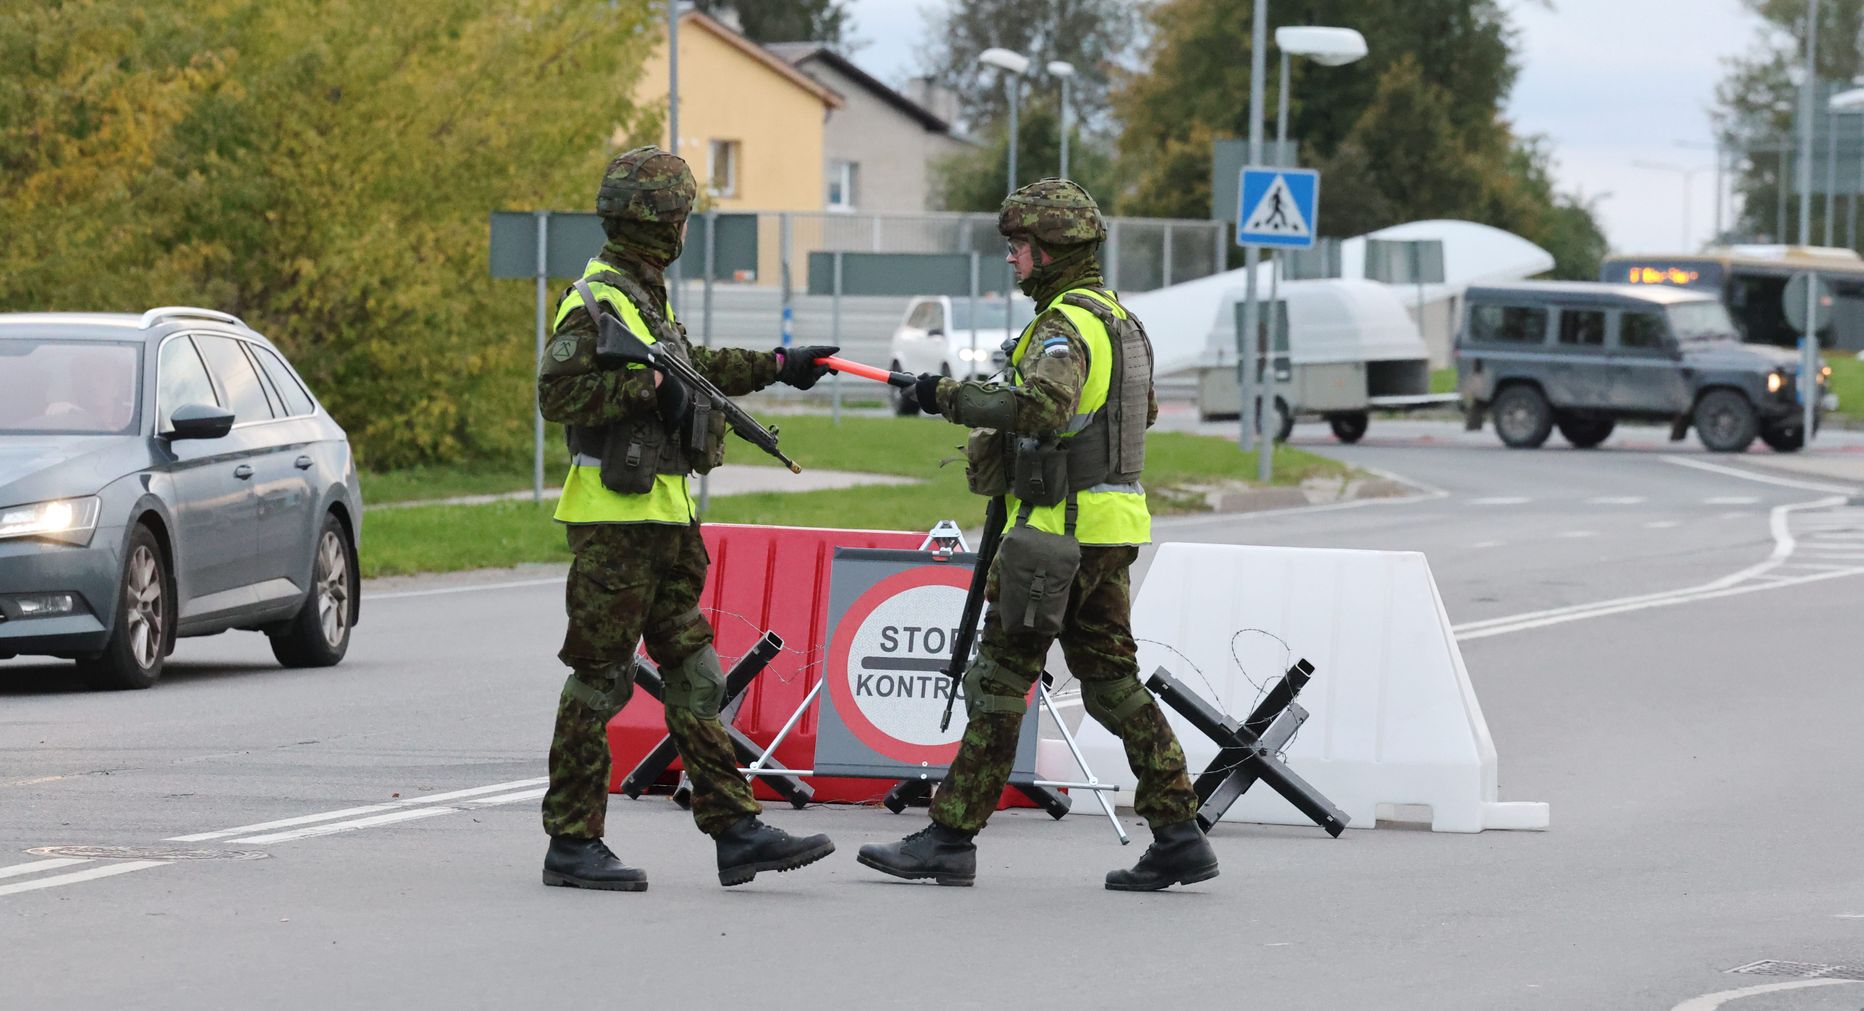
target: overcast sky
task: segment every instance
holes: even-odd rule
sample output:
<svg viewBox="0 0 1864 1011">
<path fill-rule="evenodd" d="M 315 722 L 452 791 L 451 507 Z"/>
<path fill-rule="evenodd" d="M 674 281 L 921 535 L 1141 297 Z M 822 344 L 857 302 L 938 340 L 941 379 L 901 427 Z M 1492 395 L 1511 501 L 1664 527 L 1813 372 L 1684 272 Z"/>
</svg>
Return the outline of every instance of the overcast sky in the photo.
<svg viewBox="0 0 1864 1011">
<path fill-rule="evenodd" d="M 1711 151 L 1679 146 L 1678 142 L 1706 147 L 1712 138 L 1707 113 L 1726 58 L 1753 46 L 1760 23 L 1735 0 L 1555 0 L 1553 12 L 1525 0 L 1505 0 L 1520 31 L 1522 71 L 1507 108 L 1518 134 L 1544 134 L 1552 140 L 1560 189 L 1599 197 L 1600 220 L 1615 251 L 1675 251 L 1684 241 L 1684 175 L 1634 166 L 1637 160 L 1705 170 L 1692 176 L 1689 243 L 1692 248 L 1713 233 L 1714 189 Z M 853 54 L 855 63 L 895 86 L 916 71 L 926 23 L 918 0 L 851 0 L 854 38 L 867 43 Z"/>
</svg>

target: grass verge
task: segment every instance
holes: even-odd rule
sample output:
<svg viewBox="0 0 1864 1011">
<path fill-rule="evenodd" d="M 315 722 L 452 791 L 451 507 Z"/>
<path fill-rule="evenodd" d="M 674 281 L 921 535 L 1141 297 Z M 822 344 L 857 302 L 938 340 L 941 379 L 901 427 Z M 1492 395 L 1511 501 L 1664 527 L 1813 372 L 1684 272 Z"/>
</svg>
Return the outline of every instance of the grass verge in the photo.
<svg viewBox="0 0 1864 1011">
<path fill-rule="evenodd" d="M 1832 368 L 1828 390 L 1839 397 L 1839 414 L 1854 419 L 1864 420 L 1864 360 L 1857 359 L 1852 352 L 1833 352 L 1826 357 L 1826 364 Z"/>
<path fill-rule="evenodd" d="M 911 486 L 877 486 L 792 493 L 751 493 L 713 499 L 703 520 L 713 522 L 880 529 L 924 530 L 940 519 L 955 519 L 968 526 L 981 519 L 983 501 L 969 493 L 962 473 L 962 430 L 927 418 L 847 418 L 837 427 L 825 417 L 797 416 L 783 419 L 785 447 L 803 466 L 911 476 L 921 481 Z M 472 506 L 419 506 L 369 512 L 364 528 L 361 567 L 365 578 L 568 560 L 563 531 L 550 518 L 554 505 L 515 501 Z M 1255 474 L 1256 458 L 1223 439 L 1179 433 L 1156 433 L 1149 437 L 1145 481 L 1154 515 L 1202 511 L 1206 505 L 1194 488 L 1247 481 Z M 1349 469 L 1337 462 L 1285 446 L 1276 449 L 1274 484 L 1292 485 L 1313 477 L 1338 477 Z M 410 487 L 419 483 L 402 475 L 377 475 L 364 487 L 370 501 L 378 501 L 375 486 Z M 528 487 L 528 480 L 503 475 L 504 487 L 486 483 L 476 491 L 509 491 Z M 744 445 L 732 448 L 732 462 L 752 462 L 748 457 L 768 458 Z"/>
</svg>

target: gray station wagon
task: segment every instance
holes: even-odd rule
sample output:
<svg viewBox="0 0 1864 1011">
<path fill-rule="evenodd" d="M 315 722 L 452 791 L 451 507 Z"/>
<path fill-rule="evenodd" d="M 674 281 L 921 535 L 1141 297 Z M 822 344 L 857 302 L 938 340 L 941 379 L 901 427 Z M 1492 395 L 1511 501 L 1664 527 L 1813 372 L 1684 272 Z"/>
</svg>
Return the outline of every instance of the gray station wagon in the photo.
<svg viewBox="0 0 1864 1011">
<path fill-rule="evenodd" d="M 288 666 L 329 666 L 344 657 L 359 610 L 356 547 L 362 514 L 355 467 L 345 435 L 271 343 L 229 314 L 175 306 L 141 314 L 0 314 L 0 657 L 47 655 L 77 660 L 87 679 L 101 686 L 138 689 L 155 683 L 177 638 L 248 628 L 268 634 L 275 657 Z"/>
<path fill-rule="evenodd" d="M 1779 452 L 1797 451 L 1804 445 L 1801 389 L 1810 389 L 1824 409 L 1827 368 L 1802 384 L 1797 356 L 1788 349 L 1741 343 L 1724 306 L 1711 294 L 1682 289 L 1583 282 L 1527 282 L 1470 288 L 1456 352 L 1460 394 L 1468 428 L 1476 431 L 1492 413 L 1499 438 L 1511 448 L 1540 447 L 1555 427 L 1576 448 L 1590 448 L 1606 440 L 1619 420 L 1661 421 L 1671 425 L 1671 440 L 1681 440 L 1693 425 L 1704 447 L 1717 452 L 1744 452 L 1757 437 Z"/>
</svg>

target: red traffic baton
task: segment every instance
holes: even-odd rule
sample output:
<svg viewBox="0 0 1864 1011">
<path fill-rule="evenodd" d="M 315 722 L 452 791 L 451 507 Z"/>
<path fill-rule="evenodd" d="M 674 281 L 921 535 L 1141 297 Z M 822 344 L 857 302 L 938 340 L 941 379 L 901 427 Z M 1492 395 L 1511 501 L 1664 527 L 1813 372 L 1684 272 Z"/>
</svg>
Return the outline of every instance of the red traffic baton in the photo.
<svg viewBox="0 0 1864 1011">
<path fill-rule="evenodd" d="M 887 383 L 896 387 L 905 388 L 913 386 L 916 382 L 916 377 L 908 373 L 891 371 L 833 356 L 827 356 L 816 359 L 818 364 L 825 365 L 831 369 L 874 381 Z"/>
</svg>

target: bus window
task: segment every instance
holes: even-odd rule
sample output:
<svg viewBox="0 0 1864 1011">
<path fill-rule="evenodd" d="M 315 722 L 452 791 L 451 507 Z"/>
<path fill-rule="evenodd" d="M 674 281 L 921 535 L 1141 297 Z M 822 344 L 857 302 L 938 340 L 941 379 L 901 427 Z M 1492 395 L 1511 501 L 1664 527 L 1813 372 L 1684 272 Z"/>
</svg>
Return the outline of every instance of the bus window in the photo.
<svg viewBox="0 0 1864 1011">
<path fill-rule="evenodd" d="M 1728 311 L 1746 342 L 1790 346 L 1796 343 L 1797 336 L 1787 324 L 1782 309 L 1782 297 L 1787 278 L 1783 275 L 1737 272 L 1730 282 L 1726 299 Z"/>
</svg>

